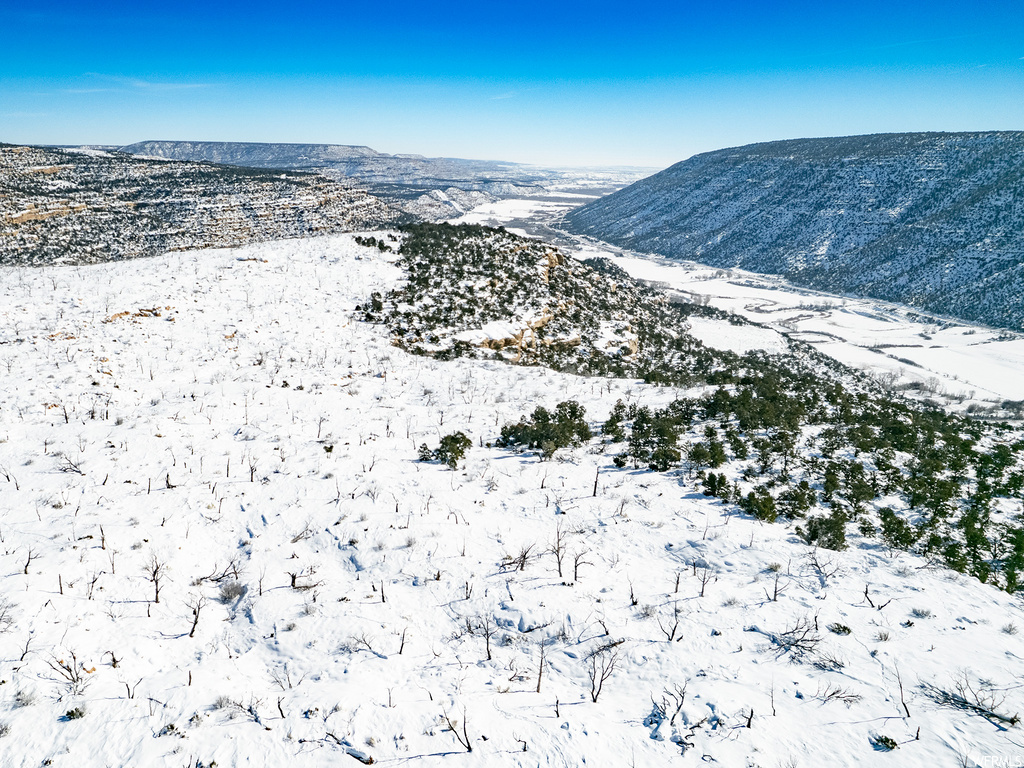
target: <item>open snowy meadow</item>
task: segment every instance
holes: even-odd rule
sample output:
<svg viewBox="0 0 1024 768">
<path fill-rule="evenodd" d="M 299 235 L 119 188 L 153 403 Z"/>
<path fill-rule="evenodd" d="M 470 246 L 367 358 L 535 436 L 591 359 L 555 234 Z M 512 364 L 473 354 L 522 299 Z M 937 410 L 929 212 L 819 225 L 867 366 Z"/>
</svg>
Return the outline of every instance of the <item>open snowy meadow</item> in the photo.
<svg viewBox="0 0 1024 768">
<path fill-rule="evenodd" d="M 662 473 L 616 468 L 598 440 L 547 460 L 492 447 L 503 425 L 542 405 L 578 400 L 596 431 L 618 399 L 662 407 L 681 392 L 630 380 L 577 377 L 490 361 L 439 361 L 395 349 L 383 327 L 362 322 L 357 306 L 403 279 L 393 257 L 343 235 L 76 268 L 0 269 L 0 765 L 63 768 L 400 765 L 503 766 L 975 766 L 1024 764 L 1024 738 L 1014 716 L 1024 712 L 1024 612 L 1018 599 L 993 587 L 853 534 L 843 553 L 810 548 L 786 525 L 761 523 L 699 492 L 685 470 Z M 417 460 L 418 448 L 459 430 L 473 442 L 458 468 Z M 1020 397 L 1002 373 L 962 385 L 1000 397 Z M 924 343 L 898 353 L 945 377 L 943 360 Z M 826 316 L 810 312 L 797 331 L 834 333 Z M 711 346 L 720 336 L 711 322 L 692 332 Z M 702 283 L 723 296 L 727 281 Z"/>
</svg>

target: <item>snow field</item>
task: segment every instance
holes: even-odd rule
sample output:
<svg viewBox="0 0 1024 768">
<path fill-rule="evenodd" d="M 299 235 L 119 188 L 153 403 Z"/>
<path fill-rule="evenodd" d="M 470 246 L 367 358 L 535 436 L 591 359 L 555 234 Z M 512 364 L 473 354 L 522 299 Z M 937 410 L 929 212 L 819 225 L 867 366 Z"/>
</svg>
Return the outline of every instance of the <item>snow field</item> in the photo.
<svg viewBox="0 0 1024 768">
<path fill-rule="evenodd" d="M 820 351 L 848 365 L 865 370 L 895 384 L 925 384 L 929 395 L 948 399 L 960 411 L 972 402 L 992 404 L 1007 399 L 1024 399 L 1024 386 L 1018 373 L 1024 363 L 1024 339 L 1014 333 L 962 322 L 931 318 L 901 306 L 873 300 L 835 296 L 793 287 L 778 278 L 731 270 L 722 270 L 688 262 L 673 262 L 656 256 L 612 256 L 613 261 L 636 278 L 655 281 L 707 301 L 713 306 L 814 345 Z M 601 253 L 592 243 L 580 252 L 591 256 Z M 749 343 L 769 348 L 770 341 L 759 337 Z M 715 346 L 716 341 L 702 338 L 705 343 Z"/>
<path fill-rule="evenodd" d="M 539 406 L 576 398 L 596 427 L 618 398 L 661 407 L 681 393 L 625 380 L 588 379 L 482 361 L 439 362 L 396 350 L 379 327 L 359 322 L 356 304 L 402 279 L 393 257 L 337 236 L 78 268 L 0 271 L 0 591 L 10 622 L 0 621 L 0 764 L 14 766 L 348 765 L 372 758 L 378 764 L 557 766 L 691 765 L 764 766 L 955 765 L 958 759 L 1024 759 L 1017 730 L 933 701 L 919 685 L 951 686 L 962 667 L 972 681 L 993 681 L 1006 714 L 1024 711 L 1021 683 L 1024 617 L 1017 599 L 972 580 L 859 540 L 847 552 L 810 551 L 786 526 L 761 524 L 697 493 L 687 475 L 615 469 L 597 442 L 548 462 L 487 447 L 504 425 Z M 459 470 L 415 461 L 417 448 L 459 429 L 475 444 Z M 588 654 L 617 663 L 596 703 L 592 699 Z M 786 653 L 784 633 L 806 622 L 808 648 Z M 902 744 L 886 754 L 870 744 L 881 733 Z M 447 726 L 445 714 L 473 748 L 467 753 Z M 160 568 L 160 603 L 154 602 L 153 564 Z M 682 707 L 668 706 L 685 686 Z"/>
</svg>

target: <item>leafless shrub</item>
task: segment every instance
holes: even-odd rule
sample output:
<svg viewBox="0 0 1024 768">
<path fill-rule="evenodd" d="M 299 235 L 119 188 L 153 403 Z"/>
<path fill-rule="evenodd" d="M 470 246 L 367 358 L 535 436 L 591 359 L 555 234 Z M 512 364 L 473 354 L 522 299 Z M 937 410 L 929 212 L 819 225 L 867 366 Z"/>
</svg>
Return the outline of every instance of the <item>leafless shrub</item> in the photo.
<svg viewBox="0 0 1024 768">
<path fill-rule="evenodd" d="M 770 640 L 779 648 L 778 657 L 790 653 L 796 658 L 815 652 L 821 639 L 820 635 L 811 620 L 806 617 L 801 617 L 781 633 L 769 635 Z"/>
<path fill-rule="evenodd" d="M 677 602 L 673 602 L 672 611 L 664 620 L 662 616 L 658 614 L 657 622 L 661 631 L 665 634 L 667 641 L 671 642 L 678 639 L 682 639 L 680 630 L 681 616 L 681 611 Z"/>
<path fill-rule="evenodd" d="M 85 475 L 79 464 L 70 459 L 66 454 L 60 453 L 54 455 L 59 459 L 58 468 L 61 472 L 81 475 Z"/>
<path fill-rule="evenodd" d="M 506 554 L 501 561 L 501 568 L 504 570 L 513 570 L 524 571 L 526 566 L 532 555 L 535 544 L 530 544 L 522 547 L 516 555 L 510 555 Z"/>
<path fill-rule="evenodd" d="M 837 685 L 829 683 L 819 684 L 817 691 L 813 698 L 820 699 L 823 704 L 831 702 L 842 702 L 848 707 L 855 703 L 859 702 L 863 697 L 858 694 L 854 693 Z"/>
<path fill-rule="evenodd" d="M 685 698 L 687 690 L 687 681 L 680 685 L 674 684 L 671 689 L 666 688 L 660 701 L 654 704 L 655 710 L 660 713 L 660 716 L 665 719 L 669 719 L 671 727 L 675 725 L 675 721 L 679 714 L 685 702 Z"/>
<path fill-rule="evenodd" d="M 846 662 L 834 652 L 829 651 L 819 652 L 812 664 L 817 668 L 823 671 L 832 671 L 836 672 L 841 670 L 846 667 Z"/>
<path fill-rule="evenodd" d="M 314 535 L 311 529 L 311 523 L 307 522 L 302 530 L 300 531 L 291 538 L 291 543 L 294 544 L 306 539 L 310 538 Z"/>
<path fill-rule="evenodd" d="M 826 588 L 829 580 L 834 577 L 841 574 L 842 567 L 831 558 L 825 556 L 818 550 L 814 548 L 806 557 L 808 565 L 818 578 L 822 588 Z"/>
<path fill-rule="evenodd" d="M 5 597 L 0 597 L 0 633 L 4 633 L 10 630 L 14 623 L 14 617 L 15 605 L 12 601 Z"/>
<path fill-rule="evenodd" d="M 283 691 L 290 689 L 302 683 L 305 678 L 304 674 L 296 680 L 293 680 L 290 670 L 286 664 L 279 668 L 274 668 L 270 670 L 269 674 L 271 681 Z"/>
<path fill-rule="evenodd" d="M 76 654 L 72 651 L 68 651 L 63 658 L 59 659 L 55 656 L 46 661 L 55 675 L 52 679 L 65 687 L 65 694 L 60 697 L 62 699 L 66 696 L 80 696 L 85 690 L 89 682 L 85 675 L 82 664 L 77 659 Z"/>
<path fill-rule="evenodd" d="M 262 725 L 261 717 L 257 708 L 263 704 L 262 700 L 251 696 L 248 704 L 243 703 L 242 700 L 234 699 L 226 695 L 220 695 L 213 703 L 212 708 L 216 710 L 226 710 L 231 718 L 239 715 L 247 717 L 257 724 Z"/>
<path fill-rule="evenodd" d="M 233 603 L 245 594 L 248 588 L 236 581 L 226 581 L 221 583 L 219 591 L 219 600 L 225 604 Z"/>
<path fill-rule="evenodd" d="M 990 683 L 982 681 L 972 682 L 970 674 L 965 670 L 960 670 L 954 676 L 949 686 L 943 687 L 930 683 L 922 683 L 921 686 L 926 695 L 938 703 L 953 708 L 978 714 L 996 724 L 1014 726 L 1021 720 L 1017 714 L 1009 715 L 998 712 L 1005 702 L 1005 694 L 993 687 Z"/>
</svg>

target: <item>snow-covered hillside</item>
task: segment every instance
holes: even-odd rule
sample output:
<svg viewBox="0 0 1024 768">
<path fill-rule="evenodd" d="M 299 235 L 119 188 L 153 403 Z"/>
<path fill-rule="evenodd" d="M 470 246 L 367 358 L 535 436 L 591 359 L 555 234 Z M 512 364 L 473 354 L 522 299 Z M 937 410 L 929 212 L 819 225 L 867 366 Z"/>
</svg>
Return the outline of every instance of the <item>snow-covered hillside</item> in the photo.
<svg viewBox="0 0 1024 768">
<path fill-rule="evenodd" d="M 231 246 L 294 237 L 306 237 L 395 224 L 400 212 L 366 192 L 316 175 L 147 158 L 90 149 L 69 150 L 0 144 L 0 265 L 82 264 L 157 255 L 168 251 Z"/>
<path fill-rule="evenodd" d="M 761 522 L 697 491 L 692 471 L 618 468 L 604 439 L 556 452 L 552 460 L 492 447 L 504 425 L 541 406 L 578 400 L 595 432 L 618 400 L 658 408 L 691 391 L 621 378 L 582 377 L 484 359 L 437 360 L 394 347 L 389 327 L 361 322 L 368 297 L 404 288 L 397 255 L 336 236 L 93 266 L 0 270 L 0 755 L 4 766 L 176 766 L 401 764 L 487 766 L 640 766 L 717 764 L 731 766 L 1010 765 L 1024 754 L 1014 716 L 1023 710 L 1024 617 L 1018 597 L 852 532 L 845 552 L 811 548 L 787 525 Z M 473 442 L 459 469 L 417 460 L 418 448 L 459 430 Z"/>
<path fill-rule="evenodd" d="M 1017 330 L 1024 329 L 1024 312 L 1018 291 L 1024 269 L 1021 256 L 1024 239 L 1024 133 L 1004 132 L 890 134 L 790 140 L 730 148 L 697 155 L 566 215 L 565 224 L 573 232 L 590 235 L 627 248 L 697 261 L 716 267 L 783 275 L 796 284 L 836 293 L 849 293 L 899 302 L 927 311 Z"/>
</svg>

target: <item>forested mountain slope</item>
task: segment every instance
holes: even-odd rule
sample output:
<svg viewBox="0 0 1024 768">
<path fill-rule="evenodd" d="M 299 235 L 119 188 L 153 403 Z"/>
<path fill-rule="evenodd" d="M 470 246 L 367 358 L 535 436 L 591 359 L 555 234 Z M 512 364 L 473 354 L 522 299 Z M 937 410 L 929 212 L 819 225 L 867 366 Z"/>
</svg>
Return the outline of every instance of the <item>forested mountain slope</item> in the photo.
<svg viewBox="0 0 1024 768">
<path fill-rule="evenodd" d="M 700 154 L 566 215 L 566 228 L 628 248 L 698 261 L 709 265 L 784 275 L 797 284 L 828 291 L 852 293 L 909 304 L 929 311 L 1016 329 L 1024 328 L 1024 303 L 1020 298 L 1024 257 L 1024 133 L 1014 132 L 892 134 L 779 141 Z"/>
</svg>

